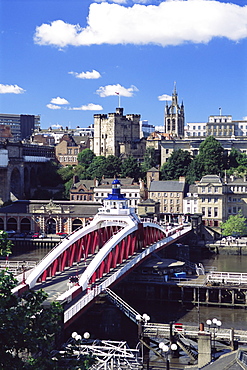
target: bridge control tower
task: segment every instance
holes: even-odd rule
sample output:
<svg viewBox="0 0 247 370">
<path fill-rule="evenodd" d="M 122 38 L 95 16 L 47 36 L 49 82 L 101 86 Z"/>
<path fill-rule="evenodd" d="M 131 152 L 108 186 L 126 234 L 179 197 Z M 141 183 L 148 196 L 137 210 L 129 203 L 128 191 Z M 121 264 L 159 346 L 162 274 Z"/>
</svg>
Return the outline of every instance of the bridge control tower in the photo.
<svg viewBox="0 0 247 370">
<path fill-rule="evenodd" d="M 118 220 L 122 219 L 122 216 L 131 216 L 132 222 L 134 217 L 136 223 L 141 221 L 139 219 L 135 212 L 135 209 L 128 206 L 128 204 L 127 200 L 121 192 L 121 184 L 120 180 L 116 179 L 112 181 L 112 193 L 109 194 L 108 197 L 103 200 L 103 207 L 99 209 L 97 214 L 94 218 L 93 223 L 96 219 L 98 223 L 98 217 L 102 217 L 105 219 L 109 214 L 111 218 L 111 220 L 115 219 Z"/>
</svg>

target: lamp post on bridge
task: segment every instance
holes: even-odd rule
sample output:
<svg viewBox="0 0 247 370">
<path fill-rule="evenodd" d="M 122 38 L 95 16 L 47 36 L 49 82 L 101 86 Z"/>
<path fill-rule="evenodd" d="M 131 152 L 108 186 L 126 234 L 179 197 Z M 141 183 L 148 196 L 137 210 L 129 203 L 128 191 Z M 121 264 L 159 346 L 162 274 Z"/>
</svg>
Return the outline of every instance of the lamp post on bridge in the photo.
<svg viewBox="0 0 247 370">
<path fill-rule="evenodd" d="M 166 362 L 166 370 L 169 370 L 170 368 L 169 354 L 173 353 L 172 352 L 177 350 L 177 348 L 178 348 L 176 343 L 171 343 L 170 345 L 166 345 L 164 342 L 160 342 L 159 344 L 159 348 L 160 348 L 163 353 L 164 351 Z"/>
<path fill-rule="evenodd" d="M 216 332 L 218 331 L 222 324 L 222 322 L 216 318 L 206 320 L 206 323 L 208 327 L 210 333 L 210 331 L 211 327 L 213 330 L 212 334 L 213 338 L 213 357 L 215 360 L 216 348 Z"/>
</svg>

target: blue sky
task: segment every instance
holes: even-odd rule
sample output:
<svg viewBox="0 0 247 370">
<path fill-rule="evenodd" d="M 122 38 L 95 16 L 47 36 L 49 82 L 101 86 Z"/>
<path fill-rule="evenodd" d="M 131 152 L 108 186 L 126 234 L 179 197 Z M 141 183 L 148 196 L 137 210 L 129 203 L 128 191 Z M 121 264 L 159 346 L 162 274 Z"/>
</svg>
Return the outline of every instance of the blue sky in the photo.
<svg viewBox="0 0 247 370">
<path fill-rule="evenodd" d="M 140 114 L 142 120 L 148 120 L 150 124 L 163 125 L 165 104 L 171 97 L 175 80 L 180 104 L 184 101 L 186 122 L 206 122 L 209 115 L 222 113 L 232 115 L 234 120 L 240 120 L 247 116 L 247 1 L 175 0 L 96 0 L 0 0 L 0 112 L 4 113 L 41 115 L 41 128 L 47 128 L 58 124 L 73 128 L 77 126 L 86 127 L 93 123 L 93 114 L 114 112 L 119 102 L 125 114 Z"/>
</svg>

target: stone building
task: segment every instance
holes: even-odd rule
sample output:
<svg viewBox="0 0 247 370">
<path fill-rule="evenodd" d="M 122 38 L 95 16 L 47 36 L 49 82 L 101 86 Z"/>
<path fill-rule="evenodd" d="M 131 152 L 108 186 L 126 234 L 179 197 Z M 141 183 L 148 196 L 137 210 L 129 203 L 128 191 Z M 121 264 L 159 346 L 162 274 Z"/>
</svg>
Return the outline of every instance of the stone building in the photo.
<svg viewBox="0 0 247 370">
<path fill-rule="evenodd" d="M 70 200 L 73 201 L 77 200 L 84 201 L 93 201 L 94 199 L 94 189 L 97 184 L 97 180 L 96 179 L 92 180 L 80 180 L 79 181 L 78 176 L 74 176 L 72 186 L 70 190 Z"/>
<path fill-rule="evenodd" d="M 247 217 L 247 183 L 246 178 L 234 178 L 233 176 L 223 179 L 217 175 L 205 175 L 196 184 L 190 185 L 189 190 L 184 199 L 184 214 L 201 214 L 203 223 L 205 225 L 216 229 L 220 232 L 220 223 L 226 221 L 230 215 L 235 215 L 240 211 L 244 217 Z"/>
<path fill-rule="evenodd" d="M 185 123 L 184 110 L 184 106 L 182 101 L 181 107 L 178 103 L 178 95 L 176 90 L 176 86 L 175 84 L 174 89 L 174 90 L 172 94 L 172 101 L 170 105 L 166 104 L 165 111 L 165 123 L 164 121 L 165 129 L 165 133 L 171 135 L 175 137 L 183 137 L 184 135 L 184 127 Z"/>
<path fill-rule="evenodd" d="M 144 138 L 140 138 L 140 114 L 133 114 L 123 115 L 123 108 L 117 108 L 115 113 L 103 114 L 94 114 L 94 130 L 93 147 L 92 149 L 97 156 L 101 155 L 106 157 L 112 155 L 119 157 L 125 157 L 132 156 L 136 158 L 142 159 L 146 149 L 146 142 Z"/>
<path fill-rule="evenodd" d="M 60 139 L 60 143 L 55 146 L 55 149 L 56 157 L 59 163 L 63 166 L 73 165 L 74 166 L 78 165 L 78 158 L 77 160 L 78 155 L 81 151 L 85 149 L 90 148 L 90 140 L 88 136 L 83 137 L 79 136 L 74 136 L 66 134 Z"/>
<path fill-rule="evenodd" d="M 37 232 L 49 234 L 54 234 L 62 232 L 69 234 L 80 226 L 85 226 L 87 221 L 91 219 L 97 213 L 100 206 L 99 203 L 91 202 L 83 202 L 36 200 L 21 200 L 14 202 L 10 205 L 0 208 L 0 230 L 13 230 L 19 233 Z"/>
<path fill-rule="evenodd" d="M 160 202 L 160 217 L 164 222 L 179 223 L 183 220 L 183 201 L 186 189 L 185 177 L 181 177 L 178 181 L 174 180 L 162 181 L 152 181 L 148 190 L 149 195 L 149 199 L 153 199 L 156 202 Z"/>
</svg>

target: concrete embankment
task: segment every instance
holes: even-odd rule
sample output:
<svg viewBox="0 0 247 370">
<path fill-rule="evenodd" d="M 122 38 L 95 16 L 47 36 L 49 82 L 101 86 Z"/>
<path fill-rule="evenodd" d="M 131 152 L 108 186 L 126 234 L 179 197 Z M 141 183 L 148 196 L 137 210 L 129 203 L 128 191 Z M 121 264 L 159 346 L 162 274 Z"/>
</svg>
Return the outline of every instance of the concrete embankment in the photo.
<svg viewBox="0 0 247 370">
<path fill-rule="evenodd" d="M 231 241 L 221 242 L 223 241 L 218 241 L 214 243 L 207 243 L 206 246 L 210 251 L 217 254 L 230 255 L 247 255 L 247 239 L 246 237 L 244 238 L 238 239 L 232 242 Z"/>
</svg>

